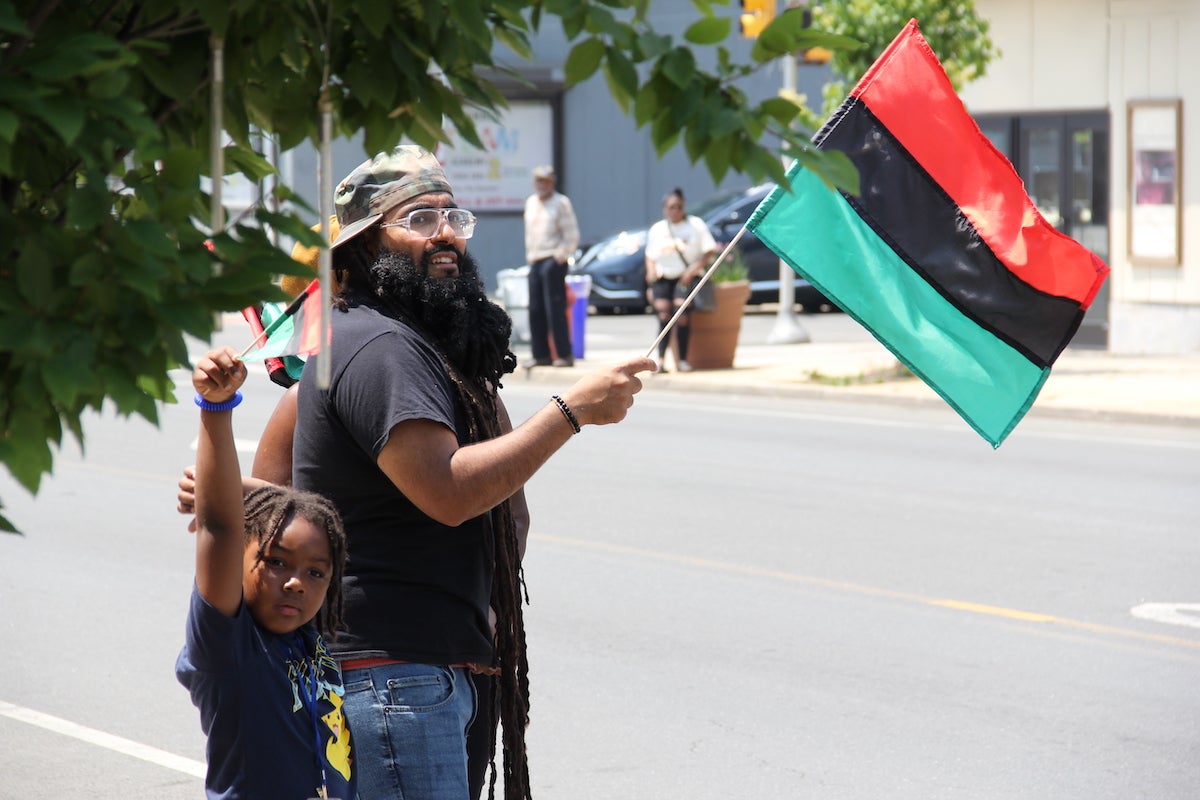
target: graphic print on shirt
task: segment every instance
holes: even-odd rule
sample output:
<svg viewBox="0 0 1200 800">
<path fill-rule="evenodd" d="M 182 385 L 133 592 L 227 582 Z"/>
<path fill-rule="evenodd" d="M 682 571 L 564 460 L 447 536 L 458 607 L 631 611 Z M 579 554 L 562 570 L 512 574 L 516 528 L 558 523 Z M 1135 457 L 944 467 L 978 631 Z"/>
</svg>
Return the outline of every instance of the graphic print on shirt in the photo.
<svg viewBox="0 0 1200 800">
<path fill-rule="evenodd" d="M 305 701 L 305 696 L 313 696 L 320 709 L 322 701 L 333 709 L 320 716 L 321 727 L 333 735 L 327 736 L 319 729 L 318 734 L 325 743 L 325 757 L 330 766 L 349 781 L 351 773 L 351 736 L 342 711 L 344 689 L 341 682 L 340 671 L 336 662 L 326 648 L 323 639 L 317 638 L 316 650 L 314 659 L 287 659 L 288 675 L 293 694 L 293 713 L 308 713 Z"/>
<path fill-rule="evenodd" d="M 349 780 L 351 754 L 350 733 L 346 725 L 342 707 L 343 701 L 342 697 L 335 693 L 330 693 L 329 699 L 334 707 L 332 711 L 324 715 L 321 719 L 333 734 L 326 745 L 326 758 L 331 766 Z"/>
</svg>

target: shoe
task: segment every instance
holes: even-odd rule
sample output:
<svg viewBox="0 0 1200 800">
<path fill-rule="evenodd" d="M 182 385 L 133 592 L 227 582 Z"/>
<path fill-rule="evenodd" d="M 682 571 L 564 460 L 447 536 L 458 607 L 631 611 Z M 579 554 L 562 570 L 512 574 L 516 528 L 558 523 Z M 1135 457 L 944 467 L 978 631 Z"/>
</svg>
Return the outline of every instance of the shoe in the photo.
<svg viewBox="0 0 1200 800">
<path fill-rule="evenodd" d="M 550 366 L 553 362 L 548 358 L 534 358 L 529 362 L 528 366 L 532 367 L 543 366 Z"/>
<path fill-rule="evenodd" d="M 570 367 L 574 366 L 574 358 L 561 358 L 553 360 L 552 364 L 555 367 Z"/>
<path fill-rule="evenodd" d="M 693 371 L 693 367 L 686 360 L 682 360 L 677 364 L 679 372 L 684 373 Z"/>
<path fill-rule="evenodd" d="M 660 359 L 658 363 L 658 367 L 655 374 L 667 374 L 669 371 L 667 367 L 664 359 Z"/>
</svg>

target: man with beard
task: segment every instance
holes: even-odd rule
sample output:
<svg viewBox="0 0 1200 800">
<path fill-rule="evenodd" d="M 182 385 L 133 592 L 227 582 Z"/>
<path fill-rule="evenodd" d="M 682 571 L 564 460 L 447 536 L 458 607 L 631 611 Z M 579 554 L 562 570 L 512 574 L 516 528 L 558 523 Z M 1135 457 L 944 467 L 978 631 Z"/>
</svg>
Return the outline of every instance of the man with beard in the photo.
<svg viewBox="0 0 1200 800">
<path fill-rule="evenodd" d="M 523 739 L 528 711 L 528 680 L 521 607 L 520 544 L 512 506 L 524 483 L 582 426 L 623 420 L 642 384 L 635 374 L 655 367 L 645 358 L 585 377 L 513 431 L 496 390 L 517 363 L 508 345 L 512 321 L 487 297 L 474 260 L 465 250 L 476 224 L 473 214 L 455 206 L 451 188 L 436 158 L 418 147 L 402 146 L 362 164 L 336 188 L 336 205 L 341 232 L 333 247 L 333 267 L 344 287 L 333 303 L 331 344 L 315 358 L 330 359 L 331 386 L 318 389 L 315 369 L 305 369 L 300 388 L 293 460 L 294 485 L 329 496 L 343 514 L 350 548 L 344 590 L 346 632 L 330 645 L 344 670 L 345 709 L 356 745 L 361 800 L 400 797 L 461 800 L 469 795 L 465 731 L 478 710 L 491 734 L 502 723 L 504 796 L 510 800 L 530 797 Z M 477 710 L 472 673 L 493 674 L 492 700 Z"/>
</svg>

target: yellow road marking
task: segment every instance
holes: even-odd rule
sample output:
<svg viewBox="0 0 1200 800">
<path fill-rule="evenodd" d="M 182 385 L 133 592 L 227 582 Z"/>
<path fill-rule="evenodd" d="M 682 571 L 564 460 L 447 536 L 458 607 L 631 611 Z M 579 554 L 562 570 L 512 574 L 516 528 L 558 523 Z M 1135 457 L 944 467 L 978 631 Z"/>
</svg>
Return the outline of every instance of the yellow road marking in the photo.
<svg viewBox="0 0 1200 800">
<path fill-rule="evenodd" d="M 815 586 L 863 595 L 889 598 L 905 602 L 1021 621 L 1055 626 L 1110 636 L 1200 650 L 1200 640 L 1157 634 L 1098 624 L 1040 613 L 945 598 L 938 598 L 753 566 L 613 544 L 602 543 L 541 534 L 531 534 L 531 538 L 568 547 L 637 557 L 690 566 L 713 571 L 746 575 Z"/>
</svg>

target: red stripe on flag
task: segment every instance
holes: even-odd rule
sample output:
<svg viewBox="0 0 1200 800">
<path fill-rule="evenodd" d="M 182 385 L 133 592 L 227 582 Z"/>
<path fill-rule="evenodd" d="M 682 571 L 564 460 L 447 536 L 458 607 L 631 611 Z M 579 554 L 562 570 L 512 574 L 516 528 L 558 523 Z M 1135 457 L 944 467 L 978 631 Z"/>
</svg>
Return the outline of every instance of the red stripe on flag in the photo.
<svg viewBox="0 0 1200 800">
<path fill-rule="evenodd" d="M 296 318 L 300 354 L 311 355 L 319 352 L 321 348 L 321 328 L 320 323 L 322 295 L 318 281 L 313 281 L 306 290 L 307 296 Z"/>
<path fill-rule="evenodd" d="M 861 99 L 904 147 L 955 202 L 998 258 L 1022 281 L 1042 291 L 1077 301 L 1084 309 L 1090 305 L 1109 270 L 1094 254 L 1050 225 L 1037 210 L 1010 162 L 990 143 L 967 112 L 913 19 L 863 76 L 850 94 Z"/>
<path fill-rule="evenodd" d="M 260 314 L 257 308 L 252 306 L 243 309 L 241 313 L 249 325 L 253 334 L 257 337 L 262 336 L 264 329 L 261 320 Z M 278 358 L 268 358 L 265 362 L 269 373 L 273 376 L 277 370 L 287 370 L 282 360 Z"/>
</svg>

